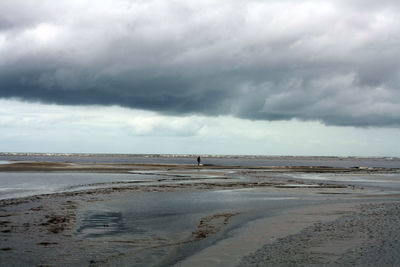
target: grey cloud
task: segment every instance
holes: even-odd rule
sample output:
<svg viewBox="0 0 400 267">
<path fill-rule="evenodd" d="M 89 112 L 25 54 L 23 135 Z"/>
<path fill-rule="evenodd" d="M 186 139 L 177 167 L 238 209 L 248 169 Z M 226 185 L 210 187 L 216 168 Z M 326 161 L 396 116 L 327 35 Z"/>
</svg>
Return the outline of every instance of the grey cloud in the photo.
<svg viewBox="0 0 400 267">
<path fill-rule="evenodd" d="M 301 120 L 318 120 L 330 125 L 396 127 L 400 126 L 400 60 L 400 21 L 397 10 L 400 5 L 393 1 L 385 1 L 378 5 L 373 1 L 261 1 L 224 1 L 203 3 L 172 1 L 119 1 L 1 1 L 0 7 L 8 10 L 7 15 L 0 14 L 0 97 L 61 104 L 90 105 L 117 105 L 148 110 L 174 115 L 201 114 L 210 116 L 227 115 L 258 120 L 282 120 L 295 118 Z"/>
</svg>

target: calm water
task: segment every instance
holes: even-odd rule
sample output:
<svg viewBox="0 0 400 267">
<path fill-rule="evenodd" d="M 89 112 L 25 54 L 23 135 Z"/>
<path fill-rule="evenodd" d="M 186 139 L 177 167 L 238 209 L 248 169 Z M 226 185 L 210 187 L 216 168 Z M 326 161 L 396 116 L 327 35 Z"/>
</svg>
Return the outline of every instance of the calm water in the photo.
<svg viewBox="0 0 400 267">
<path fill-rule="evenodd" d="M 150 180 L 154 177 L 147 175 L 148 176 L 133 174 L 94 173 L 84 173 L 48 172 L 0 172 L 0 199 L 5 199 L 32 196 L 34 195 L 45 194 L 69 191 L 75 191 L 87 189 L 121 186 L 142 181 Z"/>
<path fill-rule="evenodd" d="M 96 188 L 114 186 L 122 186 L 132 183 L 140 182 L 145 183 L 150 182 L 155 183 L 160 177 L 160 173 L 152 175 L 147 173 L 115 174 L 96 173 L 38 172 L 0 172 L 0 199 L 29 196 L 40 194 Z M 201 163 L 212 165 L 241 166 L 307 166 L 350 167 L 373 167 L 400 168 L 400 158 L 350 158 L 328 157 L 284 157 L 262 156 L 217 156 L 203 155 Z M 192 155 L 123 155 L 101 154 L 36 154 L 0 153 L 0 164 L 6 164 L 18 161 L 72 162 L 77 163 L 93 162 L 104 163 L 158 163 L 181 164 L 194 164 L 198 156 Z M 400 189 L 400 178 L 397 173 L 392 176 L 388 174 L 378 176 L 368 175 L 364 177 L 347 175 L 311 174 L 295 174 L 297 178 L 317 180 L 327 180 L 342 183 L 375 186 Z M 198 173 L 195 177 L 201 179 L 210 178 Z M 168 183 L 168 180 L 161 183 Z M 167 178 L 169 174 L 164 174 Z"/>
<path fill-rule="evenodd" d="M 135 247 L 137 253 L 126 253 L 126 258 L 122 257 L 115 266 L 172 266 L 182 260 L 226 238 L 232 237 L 239 229 L 249 221 L 272 216 L 282 211 L 315 203 L 321 203 L 339 200 L 324 199 L 328 196 L 313 196 L 298 194 L 291 194 L 271 193 L 241 190 L 231 190 L 217 191 L 184 192 L 140 192 L 113 198 L 112 200 L 90 204 L 80 211 L 80 224 L 76 233 L 79 237 L 96 239 L 100 241 L 107 241 L 136 240 Z M 226 214 L 228 213 L 236 214 L 227 225 L 222 226 L 221 231 L 205 239 L 176 246 L 162 246 L 168 244 L 178 243 L 189 239 L 202 218 L 209 217 L 214 214 Z M 106 257 L 110 250 L 109 246 L 100 248 L 102 255 Z M 153 249 L 148 248 L 148 242 L 152 242 Z M 109 265 L 114 266 L 112 260 Z"/>
<path fill-rule="evenodd" d="M 394 168 L 400 168 L 400 158 L 368 158 L 346 157 L 308 157 L 286 156 L 226 156 L 202 155 L 202 163 L 213 165 L 240 166 L 252 167 L 261 166 L 316 166 L 339 167 L 351 168 L 352 167 L 371 167 Z M 0 153 L 0 162 L 15 161 L 36 161 L 59 162 L 67 162 L 82 163 L 86 162 L 109 163 L 131 163 L 135 164 L 148 163 L 187 164 L 194 164 L 198 155 L 175 155 L 171 154 L 167 155 L 149 154 L 150 155 L 134 154 L 48 154 L 26 153 Z"/>
<path fill-rule="evenodd" d="M 98 247 L 98 251 L 103 257 L 111 259 L 106 265 L 115 266 L 208 266 L 204 264 L 191 265 L 185 264 L 181 265 L 180 262 L 225 239 L 231 238 L 238 234 L 247 223 L 259 219 L 272 217 L 284 211 L 315 204 L 361 202 L 365 200 L 339 195 L 310 194 L 299 192 L 293 193 L 265 192 L 254 190 L 228 190 L 214 191 L 180 192 L 143 192 L 115 197 L 108 201 L 91 203 L 81 209 L 79 214 L 80 222 L 76 234 L 79 238 L 90 238 L 106 245 Z M 194 230 L 198 228 L 200 220 L 211 217 L 216 214 L 236 214 L 230 219 L 228 224 L 222 226 L 219 231 L 195 242 L 179 243 L 190 239 Z M 136 242 L 130 247 L 119 247 L 121 255 L 126 255 L 113 262 L 113 248 L 109 244 L 132 240 Z M 220 259 L 231 258 L 229 254 L 225 255 L 221 253 Z M 233 266 L 223 262 L 217 266 Z M 208 262 L 206 256 L 204 262 Z M 172 246 L 167 244 L 177 244 Z M 242 250 L 246 249 L 245 245 Z"/>
</svg>

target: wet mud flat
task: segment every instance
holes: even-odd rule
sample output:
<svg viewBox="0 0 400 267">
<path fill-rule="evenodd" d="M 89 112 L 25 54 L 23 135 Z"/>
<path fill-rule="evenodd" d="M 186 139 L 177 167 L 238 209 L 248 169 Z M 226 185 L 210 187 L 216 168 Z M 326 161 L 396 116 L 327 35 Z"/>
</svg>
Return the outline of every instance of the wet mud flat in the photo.
<svg viewBox="0 0 400 267">
<path fill-rule="evenodd" d="M 287 241 L 299 235 L 309 240 L 308 247 L 320 249 L 310 251 L 324 255 L 324 247 L 330 247 L 329 242 L 319 240 L 307 233 L 318 233 L 329 240 L 330 236 L 349 236 L 351 240 L 343 240 L 347 244 L 353 244 L 344 251 L 337 252 L 338 256 L 327 257 L 326 262 L 335 264 L 338 260 L 359 263 L 354 257 L 359 256 L 365 260 L 367 255 L 359 252 L 370 243 L 377 242 L 379 236 L 371 236 L 369 231 L 357 231 L 351 227 L 358 222 L 366 222 L 362 229 L 396 229 L 386 226 L 396 222 L 397 210 L 391 210 L 399 199 L 397 193 L 383 194 L 380 189 L 358 187 L 354 185 L 296 179 L 296 175 L 284 175 L 294 170 L 266 168 L 249 169 L 245 168 L 209 167 L 200 169 L 190 166 L 154 165 L 150 166 L 102 165 L 47 166 L 43 163 L 38 171 L 65 171 L 116 172 L 125 172 L 146 175 L 151 178 L 140 182 L 120 184 L 113 182 L 101 188 L 89 189 L 20 198 L 0 200 L 0 263 L 7 265 L 19 265 L 56 266 L 77 264 L 85 266 L 154 266 L 189 266 L 198 265 L 223 266 L 260 264 L 264 266 L 275 261 L 263 258 L 263 252 L 268 251 L 267 244 L 280 244 L 274 253 L 289 258 L 283 251 L 297 251 L 295 255 L 306 255 L 307 249 L 299 250 L 299 241 Z M 374 209 L 375 205 L 380 205 L 376 212 L 387 219 L 384 223 L 374 223 L 363 213 Z M 338 224 L 337 232 L 329 230 L 329 223 Z M 379 172 L 383 170 L 354 170 L 358 173 Z M 395 241 L 386 247 L 395 250 L 399 248 Z M 365 233 L 353 236 L 344 230 Z M 340 220 L 355 221 L 352 223 L 340 224 Z M 349 171 L 336 169 L 331 172 L 344 173 Z M 302 259 L 293 258 L 293 262 L 302 263 Z M 323 167 L 316 172 L 328 172 Z M 32 165 L 23 171 L 32 171 Z M 381 209 L 389 212 L 380 214 Z"/>
<path fill-rule="evenodd" d="M 400 202 L 390 202 L 388 203 L 382 203 L 366 204 L 358 207 L 357 212 L 353 212 L 330 222 L 322 223 L 316 223 L 311 226 L 307 227 L 298 233 L 284 237 L 273 243 L 265 245 L 261 248 L 243 258 L 238 266 L 244 267 L 251 266 L 400 266 Z"/>
</svg>

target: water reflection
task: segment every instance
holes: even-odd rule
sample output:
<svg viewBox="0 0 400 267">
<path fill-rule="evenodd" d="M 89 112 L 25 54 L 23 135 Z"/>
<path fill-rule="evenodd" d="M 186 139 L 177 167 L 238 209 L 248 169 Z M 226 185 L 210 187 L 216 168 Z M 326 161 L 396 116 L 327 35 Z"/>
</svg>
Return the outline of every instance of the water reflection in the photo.
<svg viewBox="0 0 400 267">
<path fill-rule="evenodd" d="M 106 211 L 98 212 L 92 212 L 88 211 L 85 215 L 81 222 L 81 225 L 77 231 L 79 235 L 90 238 L 116 234 L 125 232 L 127 229 L 123 221 L 122 212 L 110 212 Z"/>
</svg>

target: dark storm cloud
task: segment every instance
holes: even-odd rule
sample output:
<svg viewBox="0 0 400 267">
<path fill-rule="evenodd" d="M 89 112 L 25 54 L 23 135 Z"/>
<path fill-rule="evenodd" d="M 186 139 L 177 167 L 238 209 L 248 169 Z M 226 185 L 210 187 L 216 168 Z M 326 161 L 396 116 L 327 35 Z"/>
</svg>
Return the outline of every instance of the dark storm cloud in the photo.
<svg viewBox="0 0 400 267">
<path fill-rule="evenodd" d="M 84 105 L 115 105 L 156 111 L 166 114 L 232 115 L 238 117 L 261 120 L 283 120 L 287 119 L 318 120 L 330 125 L 353 126 L 400 126 L 400 31 L 399 4 L 393 1 L 354 1 L 213 1 L 200 3 L 179 1 L 0 1 L 0 97 L 61 104 Z"/>
</svg>

